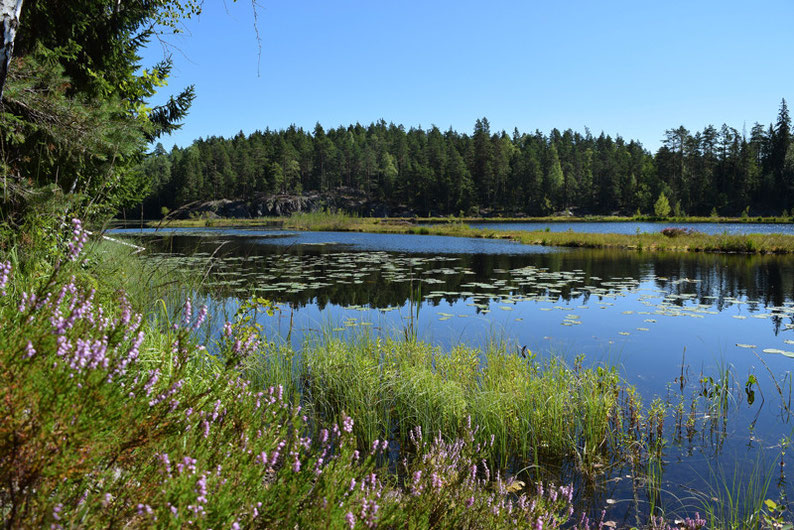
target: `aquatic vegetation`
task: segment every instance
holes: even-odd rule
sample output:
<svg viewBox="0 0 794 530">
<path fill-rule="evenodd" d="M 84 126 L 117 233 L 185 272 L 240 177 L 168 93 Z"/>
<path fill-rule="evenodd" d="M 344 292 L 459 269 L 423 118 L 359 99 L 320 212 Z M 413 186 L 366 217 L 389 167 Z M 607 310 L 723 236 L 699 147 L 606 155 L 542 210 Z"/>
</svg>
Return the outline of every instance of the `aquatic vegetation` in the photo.
<svg viewBox="0 0 794 530">
<path fill-rule="evenodd" d="M 490 349 L 483 354 L 475 350 L 458 347 L 448 353 L 419 342 L 377 338 L 352 345 L 338 340 L 304 349 L 299 356 L 305 367 L 302 376 L 308 403 L 326 416 L 335 417 L 343 411 L 354 412 L 360 419 L 357 430 L 363 445 L 396 431 L 402 444 L 408 440 L 410 426 L 418 425 L 426 432 L 457 432 L 468 418 L 480 427 L 478 434 L 484 441 L 493 436 L 493 445 L 489 450 L 491 461 L 502 467 L 519 462 L 533 462 L 539 459 L 559 461 L 569 459 L 586 468 L 619 457 L 620 447 L 617 431 L 622 413 L 618 398 L 623 388 L 615 371 L 600 369 L 572 369 L 556 358 L 542 362 L 531 355 L 525 358 L 500 347 Z"/>
</svg>

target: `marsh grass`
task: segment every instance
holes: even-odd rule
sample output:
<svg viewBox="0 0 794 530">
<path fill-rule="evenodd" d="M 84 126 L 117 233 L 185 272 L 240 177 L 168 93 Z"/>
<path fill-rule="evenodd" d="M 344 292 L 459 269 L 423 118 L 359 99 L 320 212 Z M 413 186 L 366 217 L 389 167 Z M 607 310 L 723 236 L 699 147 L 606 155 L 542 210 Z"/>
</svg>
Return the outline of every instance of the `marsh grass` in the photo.
<svg viewBox="0 0 794 530">
<path fill-rule="evenodd" d="M 447 352 L 422 342 L 363 336 L 353 343 L 335 339 L 305 347 L 300 355 L 300 377 L 304 392 L 304 403 L 325 417 L 332 418 L 346 412 L 358 418 L 356 430 L 363 447 L 379 438 L 395 436 L 400 443 L 406 443 L 412 426 L 419 426 L 426 433 L 456 434 L 468 420 L 481 427 L 477 435 L 482 442 L 491 442 L 490 459 L 497 467 L 534 468 L 545 462 L 560 463 L 567 460 L 591 473 L 620 457 L 624 413 L 619 398 L 624 387 L 615 370 L 572 368 L 557 358 L 540 361 L 532 355 L 523 358 L 504 346 L 492 347 L 484 352 L 460 345 Z"/>
<path fill-rule="evenodd" d="M 710 528 L 739 529 L 746 529 L 750 530 L 768 528 L 764 517 L 774 475 L 776 464 L 769 464 L 760 454 L 755 461 L 742 466 L 732 465 L 729 472 L 719 463 L 709 464 L 710 487 L 701 498 L 703 512 Z"/>
</svg>

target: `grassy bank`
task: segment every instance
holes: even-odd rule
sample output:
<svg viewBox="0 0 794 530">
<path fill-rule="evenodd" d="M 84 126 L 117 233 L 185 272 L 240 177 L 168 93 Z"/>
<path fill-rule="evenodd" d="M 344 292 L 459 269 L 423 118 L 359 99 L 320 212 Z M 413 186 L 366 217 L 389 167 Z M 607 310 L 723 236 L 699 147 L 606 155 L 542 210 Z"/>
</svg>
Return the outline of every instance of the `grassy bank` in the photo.
<svg viewBox="0 0 794 530">
<path fill-rule="evenodd" d="M 387 222 L 418 223 L 434 223 L 438 224 L 449 223 L 537 223 L 606 222 L 624 223 L 633 222 L 658 222 L 672 225 L 684 223 L 706 223 L 729 224 L 737 223 L 782 224 L 794 224 L 794 216 L 765 216 L 749 217 L 703 216 L 659 217 L 642 215 L 638 216 L 611 216 L 589 215 L 587 216 L 552 216 L 530 217 L 479 217 L 475 216 L 415 217 L 399 217 L 385 218 Z M 148 226 L 165 226 L 202 227 L 208 224 L 215 226 L 256 226 L 279 225 L 291 217 L 265 217 L 251 219 L 201 218 L 158 221 L 148 221 Z M 354 217 L 346 214 L 309 213 L 295 215 L 300 216 Z"/>
<path fill-rule="evenodd" d="M 362 218 L 340 214 L 314 213 L 310 214 L 298 214 L 284 219 L 219 219 L 171 221 L 168 226 L 190 227 L 255 226 L 275 225 L 294 230 L 321 231 L 341 231 L 451 236 L 510 240 L 533 245 L 585 248 L 607 248 L 649 251 L 674 251 L 789 254 L 794 253 L 794 236 L 778 234 L 759 234 L 737 235 L 720 234 L 712 235 L 695 232 L 680 232 L 667 235 L 660 233 L 618 234 L 606 234 L 565 232 L 475 229 L 462 222 L 446 220 L 442 223 L 417 225 L 412 220 L 400 219 Z M 675 221 L 670 220 L 670 226 L 675 226 Z M 710 223 L 714 220 L 706 217 Z"/>
<path fill-rule="evenodd" d="M 613 368 L 574 365 L 496 346 L 481 352 L 462 345 L 447 352 L 413 340 L 362 339 L 345 342 L 328 338 L 307 344 L 299 353 L 277 345 L 263 335 L 254 314 L 270 310 L 267 300 L 251 299 L 212 339 L 205 335 L 207 311 L 189 303 L 201 278 L 185 277 L 138 260 L 125 248 L 89 242 L 77 223 L 69 234 L 44 242 L 6 245 L 0 260 L 0 393 L 7 413 L 0 417 L 0 514 L 7 526 L 102 526 L 324 528 L 452 528 L 599 527 L 599 521 L 582 520 L 582 506 L 597 520 L 601 507 L 591 507 L 591 490 L 613 470 L 626 468 L 644 489 L 661 454 L 664 417 L 672 413 L 659 401 L 646 408 Z M 636 516 L 639 525 L 665 529 L 658 506 L 646 502 Z M 758 528 L 769 509 L 762 506 L 766 489 L 743 508 Z M 706 522 L 679 512 L 680 528 L 701 528 Z M 717 509 L 711 526 L 720 527 Z"/>
</svg>

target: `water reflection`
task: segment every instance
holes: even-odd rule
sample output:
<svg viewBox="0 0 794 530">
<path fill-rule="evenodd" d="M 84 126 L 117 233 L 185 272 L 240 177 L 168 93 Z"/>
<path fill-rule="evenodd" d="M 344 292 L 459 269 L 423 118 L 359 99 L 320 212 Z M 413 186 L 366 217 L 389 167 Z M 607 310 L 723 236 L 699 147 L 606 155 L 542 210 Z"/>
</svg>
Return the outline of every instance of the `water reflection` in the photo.
<svg viewBox="0 0 794 530">
<path fill-rule="evenodd" d="M 671 252 L 642 253 L 616 250 L 590 249 L 520 255 L 510 254 L 463 254 L 452 257 L 423 253 L 404 254 L 379 251 L 356 253 L 342 250 L 336 245 L 276 245 L 264 240 L 253 241 L 247 238 L 220 239 L 178 235 L 151 238 L 147 243 L 152 258 L 160 255 L 193 257 L 192 267 L 212 259 L 216 290 L 230 294 L 267 293 L 269 297 L 297 308 L 309 305 L 367 305 L 374 308 L 401 307 L 410 301 L 420 287 L 426 304 L 451 303 L 471 297 L 471 293 L 499 297 L 508 294 L 527 295 L 545 292 L 553 299 L 568 301 L 581 297 L 586 304 L 593 292 L 582 287 L 593 286 L 608 292 L 636 289 L 641 281 L 651 281 L 659 289 L 673 296 L 671 302 L 680 306 L 691 303 L 713 306 L 720 312 L 741 302 L 751 313 L 783 306 L 794 301 L 794 261 L 784 256 L 770 255 L 738 255 Z M 561 277 L 528 285 L 516 283 L 511 272 L 528 266 L 555 275 L 576 270 L 578 274 L 573 282 Z M 441 292 L 444 296 L 427 298 L 432 292 Z M 507 279 L 504 285 L 494 284 L 500 279 Z M 479 288 L 471 288 L 472 283 L 481 284 Z"/>
</svg>

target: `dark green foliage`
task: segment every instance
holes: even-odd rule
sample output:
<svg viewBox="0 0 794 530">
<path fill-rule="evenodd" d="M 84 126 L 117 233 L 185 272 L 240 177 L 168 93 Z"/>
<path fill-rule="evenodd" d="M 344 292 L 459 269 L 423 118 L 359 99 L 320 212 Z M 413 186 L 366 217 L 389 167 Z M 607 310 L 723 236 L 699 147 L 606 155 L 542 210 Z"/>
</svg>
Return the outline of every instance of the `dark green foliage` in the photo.
<svg viewBox="0 0 794 530">
<path fill-rule="evenodd" d="M 0 211 L 7 220 L 20 219 L 28 206 L 26 198 L 38 188 L 54 186 L 72 198 L 72 207 L 85 216 L 106 214 L 126 205 L 138 204 L 147 193 L 158 193 L 171 176 L 166 176 L 162 182 L 148 182 L 148 171 L 142 173 L 140 164 L 145 154 L 147 143 L 178 128 L 194 97 L 193 87 L 189 87 L 159 107 L 149 108 L 147 101 L 164 85 L 172 67 L 169 58 L 143 71 L 138 52 L 151 37 L 175 30 L 180 19 L 198 12 L 198 5 L 191 1 L 167 0 L 118 2 L 109 0 L 48 1 L 30 0 L 25 2 L 4 98 L 0 110 L 0 169 L 5 177 L 2 181 L 3 201 Z"/>
<path fill-rule="evenodd" d="M 777 122 L 767 130 L 756 123 L 749 138 L 728 125 L 692 133 L 683 127 L 667 130 L 662 147 L 653 156 L 638 142 L 602 135 L 553 130 L 548 135 L 492 132 L 487 118 L 477 120 L 471 135 L 449 130 L 443 134 L 437 127 L 409 129 L 381 120 L 366 127 L 357 124 L 325 131 L 318 123 L 312 133 L 293 126 L 281 131 L 258 131 L 247 137 L 240 133 L 231 139 L 216 137 L 196 140 L 191 147 L 173 150 L 167 158 L 173 168 L 171 181 L 153 188 L 146 205 L 148 216 L 157 216 L 163 205 L 172 209 L 191 201 L 247 197 L 254 193 L 328 192 L 342 187 L 362 191 L 371 199 L 410 209 L 420 215 L 474 214 L 547 215 L 569 209 L 578 215 L 652 212 L 661 193 L 668 199 L 671 213 L 704 216 L 715 210 L 724 215 L 738 215 L 749 204 L 754 212 L 776 215 L 794 199 L 794 151 L 791 146 L 790 121 L 784 100 Z M 159 183 L 164 173 L 147 162 L 144 172 Z"/>
</svg>

